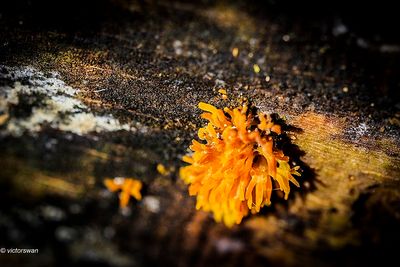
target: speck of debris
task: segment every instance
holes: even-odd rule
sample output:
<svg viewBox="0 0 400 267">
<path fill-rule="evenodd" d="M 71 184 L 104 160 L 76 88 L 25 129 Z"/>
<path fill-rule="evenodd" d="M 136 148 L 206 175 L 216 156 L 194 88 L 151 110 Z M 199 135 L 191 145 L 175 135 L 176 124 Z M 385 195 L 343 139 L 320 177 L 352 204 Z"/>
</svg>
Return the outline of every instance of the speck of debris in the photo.
<svg viewBox="0 0 400 267">
<path fill-rule="evenodd" d="M 286 34 L 282 36 L 282 40 L 285 42 L 289 42 L 291 38 L 290 35 Z"/>
</svg>

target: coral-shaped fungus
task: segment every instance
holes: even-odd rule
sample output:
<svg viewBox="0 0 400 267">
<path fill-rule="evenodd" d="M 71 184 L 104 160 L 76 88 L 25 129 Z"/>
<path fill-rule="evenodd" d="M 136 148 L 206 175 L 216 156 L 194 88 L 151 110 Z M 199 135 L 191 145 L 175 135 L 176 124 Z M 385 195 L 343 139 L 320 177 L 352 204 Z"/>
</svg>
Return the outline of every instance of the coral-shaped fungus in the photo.
<svg viewBox="0 0 400 267">
<path fill-rule="evenodd" d="M 129 202 L 131 196 L 132 196 L 137 200 L 141 200 L 142 197 L 140 191 L 142 187 L 142 182 L 138 180 L 130 178 L 127 178 L 117 177 L 113 179 L 106 179 L 104 180 L 104 184 L 107 188 L 109 190 L 112 192 L 117 192 L 115 191 L 121 190 L 119 197 L 120 199 L 120 207 L 123 208 L 127 206 Z"/>
<path fill-rule="evenodd" d="M 194 153 L 183 157 L 183 161 L 191 164 L 180 169 L 180 177 L 189 185 L 189 194 L 197 197 L 196 208 L 213 212 L 216 221 L 222 221 L 230 227 L 241 222 L 243 217 L 250 213 L 258 213 L 263 206 L 272 204 L 270 200 L 274 183 L 278 189 L 283 191 L 286 200 L 290 191 L 289 181 L 298 186 L 300 185 L 292 175 L 300 176 L 298 166 L 291 168 L 288 157 L 274 145 L 274 137 L 281 135 L 281 126 L 273 121 L 270 115 L 259 113 L 255 115 L 249 111 L 247 104 L 235 109 L 226 108 L 222 110 L 201 101 L 199 108 L 204 111 L 200 116 L 208 121 L 206 126 L 198 130 L 198 136 L 204 143 L 193 140 L 190 148 Z"/>
</svg>

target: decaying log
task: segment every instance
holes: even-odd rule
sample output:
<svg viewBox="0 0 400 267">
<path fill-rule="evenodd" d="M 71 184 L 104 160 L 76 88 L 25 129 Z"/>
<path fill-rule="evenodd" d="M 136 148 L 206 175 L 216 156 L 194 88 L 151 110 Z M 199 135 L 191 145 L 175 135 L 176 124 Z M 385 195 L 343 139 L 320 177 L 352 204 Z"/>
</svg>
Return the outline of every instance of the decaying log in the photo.
<svg viewBox="0 0 400 267">
<path fill-rule="evenodd" d="M 250 7 L 244 7 L 240 2 L 215 4 L 145 1 L 101 1 L 80 7 L 78 1 L 62 4 L 70 15 L 51 13 L 47 19 L 42 5 L 34 1 L 30 9 L 17 9 L 10 3 L 8 11 L 0 16 L 0 178 L 0 248 L 38 248 L 40 253 L 33 255 L 0 255 L 1 266 L 83 265 L 100 264 L 107 266 L 304 266 L 370 265 L 391 260 L 399 241 L 400 201 L 399 113 L 395 106 L 400 66 L 399 54 L 382 54 L 374 49 L 360 48 L 352 37 L 326 33 L 325 27 L 336 27 L 327 20 L 315 21 L 319 25 L 310 30 L 309 20 L 297 20 L 287 14 L 280 17 L 272 13 L 261 16 Z M 249 216 L 239 225 L 229 228 L 215 222 L 209 213 L 195 210 L 195 199 L 188 196 L 187 187 L 178 177 L 178 169 L 184 164 L 181 160 L 191 140 L 196 137 L 196 129 L 203 124 L 197 105 L 201 100 L 221 107 L 239 105 L 245 98 L 263 112 L 280 114 L 291 128 L 287 132 L 303 167 L 300 189 L 294 189 L 288 201 L 284 201 L 278 191 L 274 192 L 273 203 L 259 214 Z M 102 180 L 115 177 L 133 177 L 143 181 L 142 201 L 132 200 L 126 209 L 118 209 L 118 195 L 106 190 Z M 365 57 L 373 58 L 375 63 L 367 62 Z M 16 1 L 24 6 L 31 1 Z"/>
</svg>

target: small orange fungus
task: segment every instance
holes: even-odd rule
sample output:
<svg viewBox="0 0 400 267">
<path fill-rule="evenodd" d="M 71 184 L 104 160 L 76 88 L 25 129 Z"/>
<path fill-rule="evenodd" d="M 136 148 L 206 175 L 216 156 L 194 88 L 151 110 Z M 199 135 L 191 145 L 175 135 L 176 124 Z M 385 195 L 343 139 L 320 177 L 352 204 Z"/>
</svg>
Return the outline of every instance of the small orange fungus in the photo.
<svg viewBox="0 0 400 267">
<path fill-rule="evenodd" d="M 227 92 L 225 89 L 220 89 L 217 91 L 221 94 L 225 94 L 226 96 Z"/>
<path fill-rule="evenodd" d="M 130 178 L 127 178 L 117 177 L 113 179 L 106 179 L 104 180 L 104 184 L 107 188 L 109 190 L 112 192 L 117 192 L 115 191 L 121 190 L 120 195 L 119 193 L 120 203 L 120 207 L 123 208 L 127 206 L 129 202 L 131 196 L 132 196 L 137 200 L 141 200 L 142 198 L 140 191 L 142 187 L 142 182 L 138 180 Z"/>
<path fill-rule="evenodd" d="M 237 56 L 238 58 L 239 53 L 239 49 L 236 47 L 235 46 L 232 50 L 232 56 L 236 58 Z"/>
<path fill-rule="evenodd" d="M 186 184 L 189 184 L 189 194 L 197 197 L 196 208 L 212 212 L 216 221 L 222 221 L 229 227 L 240 223 L 249 212 L 258 213 L 263 206 L 272 204 L 270 200 L 273 187 L 284 192 L 284 198 L 287 199 L 290 191 L 289 181 L 298 186 L 300 185 L 292 175 L 300 176 L 299 166 L 292 168 L 289 163 L 289 157 L 285 156 L 283 152 L 274 146 L 274 136 L 279 136 L 282 131 L 280 125 L 274 123 L 270 115 L 260 113 L 256 115 L 250 112 L 247 105 L 233 109 L 227 108 L 219 109 L 209 104 L 200 102 L 198 107 L 205 112 L 200 116 L 208 121 L 206 126 L 198 130 L 198 136 L 203 143 L 193 140 L 190 148 L 194 153 L 183 157 L 183 161 L 191 164 L 180 169 L 180 176 Z"/>
<path fill-rule="evenodd" d="M 228 92 L 224 89 L 220 89 L 219 88 L 218 93 L 220 93 L 222 97 L 222 99 L 226 100 L 228 98 L 227 93 Z"/>
<path fill-rule="evenodd" d="M 171 171 L 164 166 L 164 165 L 160 163 L 158 164 L 157 164 L 156 168 L 158 172 L 159 173 L 164 176 L 165 176 L 169 175 Z"/>
</svg>

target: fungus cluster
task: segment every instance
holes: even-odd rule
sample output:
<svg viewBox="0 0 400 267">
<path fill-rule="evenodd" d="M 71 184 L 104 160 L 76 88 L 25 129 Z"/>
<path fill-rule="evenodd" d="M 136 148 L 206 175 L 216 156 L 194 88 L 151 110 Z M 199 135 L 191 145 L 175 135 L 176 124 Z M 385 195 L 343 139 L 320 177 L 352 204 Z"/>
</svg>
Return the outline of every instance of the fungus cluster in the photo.
<svg viewBox="0 0 400 267">
<path fill-rule="evenodd" d="M 204 111 L 200 116 L 208 121 L 206 126 L 198 130 L 198 136 L 202 143 L 193 139 L 190 149 L 194 152 L 183 157 L 183 161 L 190 164 L 180 169 L 180 176 L 189 187 L 189 195 L 197 197 L 196 209 L 201 209 L 212 212 L 216 221 L 222 221 L 229 227 L 240 223 L 249 212 L 258 213 L 263 206 L 271 204 L 271 194 L 274 187 L 284 192 L 284 198 L 287 199 L 290 191 L 289 181 L 298 186 L 300 185 L 292 175 L 300 176 L 298 165 L 292 168 L 289 163 L 289 157 L 285 156 L 283 152 L 274 145 L 274 137 L 281 135 L 281 126 L 273 121 L 270 115 L 250 112 L 247 105 L 232 109 L 228 108 L 219 109 L 209 104 L 201 102 L 198 107 Z"/>
</svg>

